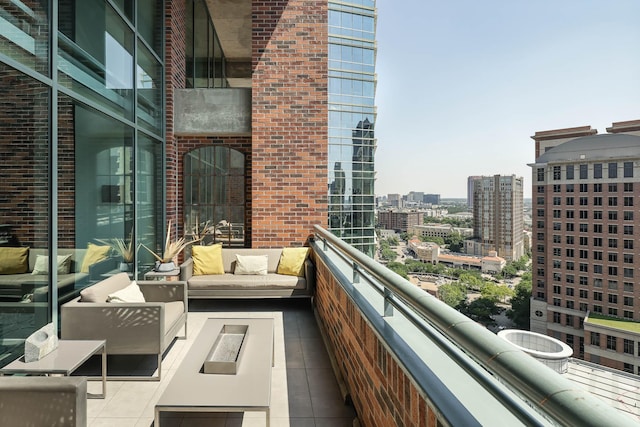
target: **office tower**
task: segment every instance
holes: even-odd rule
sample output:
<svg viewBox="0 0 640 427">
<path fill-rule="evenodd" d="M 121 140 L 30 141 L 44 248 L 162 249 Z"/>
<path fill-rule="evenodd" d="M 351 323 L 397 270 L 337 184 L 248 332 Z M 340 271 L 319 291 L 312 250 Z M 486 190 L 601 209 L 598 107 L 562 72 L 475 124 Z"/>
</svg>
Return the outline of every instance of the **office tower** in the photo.
<svg viewBox="0 0 640 427">
<path fill-rule="evenodd" d="M 474 239 L 465 243 L 468 254 L 487 256 L 492 251 L 496 251 L 498 256 L 510 260 L 516 260 L 524 255 L 523 226 L 523 178 L 514 176 L 495 175 L 478 177 L 473 180 L 473 217 Z"/>
<path fill-rule="evenodd" d="M 440 198 L 441 198 L 440 194 L 425 194 L 423 197 L 423 202 L 426 204 L 439 205 L 440 203 Z"/>
<path fill-rule="evenodd" d="M 640 365 L 637 358 L 640 335 L 637 331 L 639 287 L 637 283 L 640 264 L 640 248 L 636 236 L 640 223 L 637 207 L 640 188 L 640 136 L 618 131 L 622 129 L 633 132 L 632 122 L 620 122 L 608 129 L 610 134 L 596 135 L 584 126 L 589 135 L 575 137 L 556 145 L 554 139 L 565 139 L 568 130 L 537 132 L 532 138 L 538 143 L 552 144 L 554 148 L 540 153 L 532 167 L 533 229 L 532 262 L 533 283 L 531 311 L 531 330 L 558 338 L 573 348 L 575 356 L 592 362 L 635 373 L 639 373 Z M 639 129 L 636 120 L 635 131 Z"/>
</svg>

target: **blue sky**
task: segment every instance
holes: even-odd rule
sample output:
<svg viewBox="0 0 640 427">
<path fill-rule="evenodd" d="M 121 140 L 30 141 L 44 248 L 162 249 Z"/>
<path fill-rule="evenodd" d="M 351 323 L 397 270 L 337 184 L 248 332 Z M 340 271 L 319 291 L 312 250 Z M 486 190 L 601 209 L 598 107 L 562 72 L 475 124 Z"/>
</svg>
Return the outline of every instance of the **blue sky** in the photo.
<svg viewBox="0 0 640 427">
<path fill-rule="evenodd" d="M 604 134 L 612 122 L 640 119 L 640 0 L 378 0 L 377 38 L 378 42 L 376 103 L 378 107 L 376 167 L 377 172 L 376 195 L 416 191 L 439 194 L 443 197 L 466 197 L 466 182 L 469 175 L 515 174 L 525 179 L 525 198 L 531 195 L 531 169 L 526 165 L 534 160 L 534 142 L 530 137 L 537 131 L 588 125 Z"/>
</svg>

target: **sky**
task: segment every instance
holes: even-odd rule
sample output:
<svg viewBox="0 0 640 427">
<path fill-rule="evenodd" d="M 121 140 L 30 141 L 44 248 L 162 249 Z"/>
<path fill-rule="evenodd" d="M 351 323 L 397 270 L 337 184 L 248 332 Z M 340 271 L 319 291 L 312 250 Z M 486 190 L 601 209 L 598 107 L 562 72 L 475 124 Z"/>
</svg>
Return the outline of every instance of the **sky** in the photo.
<svg viewBox="0 0 640 427">
<path fill-rule="evenodd" d="M 444 198 L 466 198 L 467 177 L 471 175 L 515 175 L 524 178 L 525 198 L 531 197 L 531 168 L 527 165 L 534 161 L 534 142 L 531 136 L 540 131 L 589 125 L 602 133 L 614 122 L 640 119 L 640 0 L 378 0 L 376 71 L 377 75 L 376 102 L 377 107 L 376 194 L 420 192 L 439 194 Z"/>
</svg>

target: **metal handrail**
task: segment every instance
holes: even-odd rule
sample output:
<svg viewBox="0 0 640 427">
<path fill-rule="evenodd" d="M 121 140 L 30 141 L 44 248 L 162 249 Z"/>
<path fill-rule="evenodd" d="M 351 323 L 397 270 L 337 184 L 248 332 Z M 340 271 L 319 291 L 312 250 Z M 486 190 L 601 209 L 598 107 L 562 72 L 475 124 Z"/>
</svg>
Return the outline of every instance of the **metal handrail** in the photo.
<svg viewBox="0 0 640 427">
<path fill-rule="evenodd" d="M 399 310 L 419 328 L 426 336 L 437 344 L 477 381 L 491 393 L 509 406 L 510 397 L 496 389 L 483 377 L 486 370 L 520 396 L 541 413 L 561 425 L 574 426 L 578 425 L 599 427 L 603 425 L 632 426 L 638 425 L 633 419 L 586 391 L 575 386 L 571 381 L 549 369 L 533 369 L 531 357 L 462 314 L 412 284 L 397 274 L 361 252 L 316 224 L 315 234 L 317 249 L 325 251 L 330 248 L 353 266 L 354 273 L 361 277 L 366 273 L 382 287 L 382 291 L 371 284 L 374 289 L 385 297 L 384 315 L 389 316 L 391 306 Z M 466 358 L 458 357 L 446 348 L 452 344 L 474 359 L 475 363 Z M 442 335 L 437 337 L 417 319 L 424 320 Z M 524 422 L 531 417 L 523 413 L 517 414 Z M 520 411 L 517 407 L 509 407 L 512 412 Z M 318 239 L 325 245 L 321 249 Z"/>
</svg>

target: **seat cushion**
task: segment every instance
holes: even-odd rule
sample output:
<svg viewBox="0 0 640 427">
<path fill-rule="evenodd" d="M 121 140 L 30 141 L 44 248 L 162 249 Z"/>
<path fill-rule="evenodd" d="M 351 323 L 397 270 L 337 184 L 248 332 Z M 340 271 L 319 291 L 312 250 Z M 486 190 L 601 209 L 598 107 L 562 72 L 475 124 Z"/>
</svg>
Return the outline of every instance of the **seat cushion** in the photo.
<svg viewBox="0 0 640 427">
<path fill-rule="evenodd" d="M 259 275 L 236 275 L 227 273 L 223 275 L 216 275 L 192 276 L 188 281 L 188 285 L 189 289 L 197 290 L 218 289 L 283 289 L 304 289 L 306 286 L 306 280 L 302 277 L 275 274 Z"/>
<path fill-rule="evenodd" d="M 170 302 L 165 302 L 165 315 L 164 330 L 169 331 L 172 326 L 177 322 L 180 317 L 184 312 L 184 305 L 183 301 L 174 301 Z"/>
</svg>

